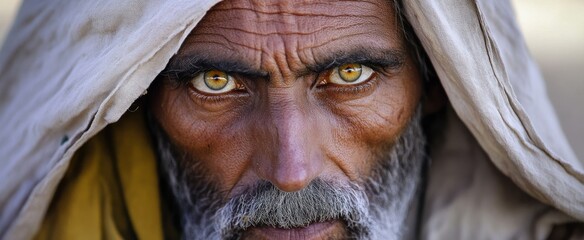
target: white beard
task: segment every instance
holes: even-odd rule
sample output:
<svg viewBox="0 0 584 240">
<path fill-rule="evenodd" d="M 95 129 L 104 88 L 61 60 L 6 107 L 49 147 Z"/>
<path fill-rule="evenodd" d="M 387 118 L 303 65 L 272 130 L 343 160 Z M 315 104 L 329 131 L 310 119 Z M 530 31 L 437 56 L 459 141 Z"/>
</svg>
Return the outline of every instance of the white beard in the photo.
<svg viewBox="0 0 584 240">
<path fill-rule="evenodd" d="M 351 184 L 347 187 L 338 187 L 346 184 L 341 184 L 317 179 L 306 188 L 297 192 L 283 192 L 266 182 L 260 186 L 261 191 L 254 187 L 226 202 L 221 202 L 221 197 L 214 186 L 205 179 L 205 175 L 192 172 L 186 173 L 177 166 L 176 154 L 166 136 L 150 116 L 150 127 L 157 139 L 158 152 L 166 181 L 172 190 L 176 202 L 180 208 L 182 223 L 183 239 L 238 239 L 244 229 L 258 225 L 290 228 L 304 226 L 310 223 L 329 220 L 340 217 L 347 224 L 351 239 L 378 239 L 389 240 L 402 238 L 403 230 L 415 226 L 406 226 L 406 219 L 410 209 L 415 201 L 420 184 L 421 172 L 425 157 L 425 139 L 420 125 L 421 111 L 419 107 L 417 112 L 394 146 L 376 159 L 380 164 L 373 172 L 371 177 L 361 186 Z M 335 202 L 328 207 L 321 202 L 310 201 L 315 198 L 306 196 L 322 196 L 326 202 Z M 197 169 L 197 159 L 187 159 L 191 165 L 188 169 Z"/>
</svg>

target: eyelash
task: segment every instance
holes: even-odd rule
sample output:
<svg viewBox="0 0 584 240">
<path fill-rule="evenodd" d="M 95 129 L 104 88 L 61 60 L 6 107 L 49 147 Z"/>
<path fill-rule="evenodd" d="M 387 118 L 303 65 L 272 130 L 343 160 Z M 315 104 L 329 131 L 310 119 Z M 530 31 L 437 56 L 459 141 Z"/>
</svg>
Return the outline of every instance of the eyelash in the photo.
<svg viewBox="0 0 584 240">
<path fill-rule="evenodd" d="M 216 104 L 220 103 L 225 100 L 230 99 L 236 99 L 244 94 L 243 93 L 227 94 L 210 95 L 201 93 L 192 87 L 190 83 L 191 79 L 197 76 L 197 75 L 206 71 L 212 70 L 212 68 L 198 68 L 194 71 L 180 71 L 173 74 L 168 73 L 167 78 L 177 85 L 180 89 L 186 90 L 189 95 L 194 96 L 193 99 L 199 104 Z"/>
<path fill-rule="evenodd" d="M 332 83 L 328 83 L 322 86 L 318 86 L 319 81 L 320 82 L 321 77 L 322 78 L 320 74 L 314 84 L 314 88 L 318 89 L 320 88 L 325 89 L 329 89 L 335 91 L 356 94 L 362 92 L 368 88 L 372 87 L 377 82 L 373 83 L 373 82 L 378 80 L 379 73 L 385 72 L 385 67 L 373 63 L 367 62 L 354 62 L 356 63 L 364 65 L 372 69 L 373 73 L 370 78 L 366 80 L 362 83 L 354 85 L 339 85 Z M 331 67 L 323 74 L 325 78 L 330 78 L 332 71 L 343 64 L 339 64 Z"/>
<path fill-rule="evenodd" d="M 326 85 L 320 86 L 316 86 L 316 89 L 323 91 L 327 90 L 328 91 L 333 91 L 339 93 L 357 94 L 365 92 L 369 90 L 373 87 L 378 84 L 378 80 L 379 80 L 377 71 L 374 68 L 374 72 L 369 79 L 359 84 L 353 85 L 340 85 L 332 83 L 327 83 Z M 327 76 L 328 78 L 328 73 Z"/>
</svg>

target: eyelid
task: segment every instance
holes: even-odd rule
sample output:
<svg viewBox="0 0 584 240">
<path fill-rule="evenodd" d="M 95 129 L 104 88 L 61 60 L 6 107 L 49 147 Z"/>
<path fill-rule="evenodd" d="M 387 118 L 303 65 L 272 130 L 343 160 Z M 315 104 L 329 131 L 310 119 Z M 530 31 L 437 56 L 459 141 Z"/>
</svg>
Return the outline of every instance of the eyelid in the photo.
<svg viewBox="0 0 584 240">
<path fill-rule="evenodd" d="M 190 81 L 185 81 L 183 78 L 181 84 L 190 96 L 191 100 L 197 104 L 201 106 L 224 106 L 224 104 L 228 104 L 234 101 L 238 101 L 250 95 L 249 91 L 247 90 L 247 86 L 240 81 L 235 78 L 231 78 L 236 81 L 236 86 L 233 90 L 222 93 L 217 94 L 209 93 L 198 90 L 192 85 Z M 198 74 L 204 74 L 204 72 Z"/>
<path fill-rule="evenodd" d="M 345 64 L 328 70 L 324 76 L 325 77 L 319 77 L 316 83 L 316 87 L 330 85 L 336 85 L 342 87 L 353 87 L 357 85 L 361 84 L 370 80 L 375 76 L 376 72 L 375 70 L 368 66 L 363 64 L 359 64 L 360 74 L 356 80 L 352 81 L 346 81 L 342 79 L 339 73 L 339 67 L 350 64 Z M 351 64 L 356 64 L 355 62 Z"/>
<path fill-rule="evenodd" d="M 209 70 L 200 71 L 193 77 L 187 82 L 192 89 L 200 94 L 205 95 L 212 96 L 225 95 L 235 91 L 242 90 L 246 89 L 245 85 L 240 82 L 237 78 L 226 72 L 214 69 Z M 214 89 L 210 87 L 209 82 L 207 82 L 209 76 L 205 75 L 213 71 L 215 71 L 219 74 L 224 75 L 223 79 L 227 79 L 227 81 L 223 87 L 219 89 Z M 223 77 L 219 76 L 215 75 L 217 77 Z"/>
</svg>

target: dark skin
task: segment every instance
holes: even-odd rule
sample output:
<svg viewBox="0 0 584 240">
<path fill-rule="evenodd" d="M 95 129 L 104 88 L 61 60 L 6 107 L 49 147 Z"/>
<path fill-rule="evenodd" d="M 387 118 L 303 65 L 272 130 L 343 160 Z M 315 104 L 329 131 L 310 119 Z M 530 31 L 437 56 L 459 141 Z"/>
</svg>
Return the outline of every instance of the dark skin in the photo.
<svg viewBox="0 0 584 240">
<path fill-rule="evenodd" d="M 376 165 L 375 155 L 391 146 L 407 125 L 420 101 L 422 83 L 417 69 L 404 40 L 393 9 L 389 1 L 225 1 L 212 8 L 185 41 L 176 56 L 172 58 L 167 69 L 170 74 L 153 88 L 150 104 L 154 116 L 177 148 L 194 156 L 227 199 L 260 180 L 267 180 L 283 191 L 299 191 L 316 178 L 338 182 L 364 182 Z M 325 226 L 316 224 L 308 231 L 252 229 L 247 233 L 256 239 L 281 235 L 316 238 L 344 233 L 342 222 L 334 222 Z M 345 81 L 343 76 L 350 80 L 359 66 L 361 70 L 358 80 Z M 183 166 L 193 166 L 188 162 L 182 162 Z"/>
</svg>

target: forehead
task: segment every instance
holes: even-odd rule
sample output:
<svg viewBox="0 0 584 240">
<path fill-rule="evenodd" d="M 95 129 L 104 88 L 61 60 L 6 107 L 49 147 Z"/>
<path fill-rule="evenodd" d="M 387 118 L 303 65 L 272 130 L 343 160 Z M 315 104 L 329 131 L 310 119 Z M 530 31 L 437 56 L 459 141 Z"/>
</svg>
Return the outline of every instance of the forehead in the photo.
<svg viewBox="0 0 584 240">
<path fill-rule="evenodd" d="M 264 67 L 271 62 L 286 61 L 292 70 L 301 66 L 293 66 L 306 64 L 322 60 L 334 53 L 338 54 L 351 50 L 360 48 L 387 49 L 399 50 L 403 47 L 401 41 L 401 33 L 396 25 L 396 16 L 391 1 L 233 1 L 228 0 L 220 3 L 211 9 L 186 40 L 178 55 L 191 55 L 195 54 L 207 58 L 229 58 L 235 61 L 244 60 L 259 69 Z"/>
</svg>

